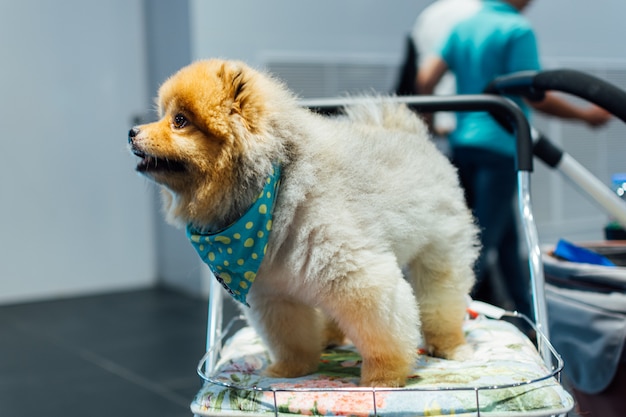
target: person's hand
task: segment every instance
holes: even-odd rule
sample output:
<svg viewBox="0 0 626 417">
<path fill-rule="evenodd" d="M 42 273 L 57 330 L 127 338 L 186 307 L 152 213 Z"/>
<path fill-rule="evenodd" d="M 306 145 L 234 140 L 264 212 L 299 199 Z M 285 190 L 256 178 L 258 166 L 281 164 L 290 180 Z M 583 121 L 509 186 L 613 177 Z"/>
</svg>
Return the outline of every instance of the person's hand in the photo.
<svg viewBox="0 0 626 417">
<path fill-rule="evenodd" d="M 611 113 L 597 106 L 593 105 L 585 110 L 584 116 L 584 120 L 589 126 L 594 127 L 599 127 L 607 123 L 612 117 Z"/>
</svg>

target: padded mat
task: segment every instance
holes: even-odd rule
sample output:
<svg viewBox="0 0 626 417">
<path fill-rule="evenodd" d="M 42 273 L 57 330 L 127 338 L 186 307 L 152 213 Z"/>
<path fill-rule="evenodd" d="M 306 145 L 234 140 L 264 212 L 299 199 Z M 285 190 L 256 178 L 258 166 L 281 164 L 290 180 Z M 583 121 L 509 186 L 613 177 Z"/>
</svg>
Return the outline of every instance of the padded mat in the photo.
<svg viewBox="0 0 626 417">
<path fill-rule="evenodd" d="M 199 392 L 191 405 L 193 413 L 200 416 L 268 416 L 273 414 L 284 415 L 349 416 L 382 416 L 395 417 L 452 415 L 459 416 L 475 416 L 479 408 L 481 416 L 545 416 L 564 413 L 574 407 L 573 399 L 551 375 L 531 342 L 514 326 L 506 322 L 482 318 L 467 321 L 464 327 L 468 342 L 475 349 L 472 360 L 460 362 L 431 357 L 420 353 L 406 387 L 395 389 L 383 389 L 359 388 L 360 356 L 353 346 L 343 346 L 325 351 L 322 355 L 318 372 L 302 378 L 283 379 L 263 377 L 262 370 L 269 364 L 269 357 L 261 341 L 252 328 L 246 327 L 235 334 L 224 346 L 215 373 Z"/>
</svg>

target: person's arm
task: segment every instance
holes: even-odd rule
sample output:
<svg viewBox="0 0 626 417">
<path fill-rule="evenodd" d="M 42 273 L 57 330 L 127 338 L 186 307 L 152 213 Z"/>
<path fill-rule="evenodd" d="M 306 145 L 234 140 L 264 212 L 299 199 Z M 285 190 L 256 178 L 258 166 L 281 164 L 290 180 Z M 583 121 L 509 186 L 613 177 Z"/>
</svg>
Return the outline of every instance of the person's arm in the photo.
<svg viewBox="0 0 626 417">
<path fill-rule="evenodd" d="M 419 94 L 430 95 L 434 93 L 434 89 L 448 69 L 447 63 L 440 57 L 436 56 L 432 56 L 425 61 L 418 70 L 416 83 Z"/>
<path fill-rule="evenodd" d="M 447 71 L 448 67 L 445 61 L 441 58 L 437 56 L 432 56 L 426 60 L 418 69 L 416 80 L 416 86 L 418 94 L 425 95 L 432 95 L 436 86 Z M 435 132 L 433 113 L 427 113 L 422 115 L 425 122 L 431 132 Z"/>
<path fill-rule="evenodd" d="M 590 126 L 595 127 L 601 126 L 608 122 L 612 117 L 610 113 L 603 109 L 597 106 L 591 105 L 585 107 L 577 106 L 558 96 L 553 93 L 547 92 L 544 99 L 538 102 L 530 101 L 526 102 L 535 109 L 546 114 L 564 119 L 575 120 L 579 120 L 584 122 Z"/>
</svg>

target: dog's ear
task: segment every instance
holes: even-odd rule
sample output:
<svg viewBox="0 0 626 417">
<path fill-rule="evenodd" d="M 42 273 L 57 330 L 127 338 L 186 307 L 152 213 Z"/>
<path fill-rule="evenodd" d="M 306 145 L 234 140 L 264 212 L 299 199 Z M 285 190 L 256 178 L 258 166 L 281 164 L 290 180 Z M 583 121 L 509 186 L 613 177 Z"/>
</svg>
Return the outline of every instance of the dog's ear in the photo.
<svg viewBox="0 0 626 417">
<path fill-rule="evenodd" d="M 229 91 L 229 97 L 231 101 L 230 115 L 238 115 L 241 121 L 249 131 L 254 131 L 256 127 L 256 123 L 257 115 L 259 111 L 258 104 L 254 99 L 254 95 L 252 92 L 253 75 L 244 67 L 238 63 L 226 63 L 220 68 L 218 75 L 223 81 Z"/>
<path fill-rule="evenodd" d="M 231 113 L 236 113 L 241 114 L 247 103 L 248 94 L 247 93 L 247 81 L 242 70 L 240 68 L 235 74 L 232 79 L 232 91 L 233 105 L 231 109 Z"/>
</svg>

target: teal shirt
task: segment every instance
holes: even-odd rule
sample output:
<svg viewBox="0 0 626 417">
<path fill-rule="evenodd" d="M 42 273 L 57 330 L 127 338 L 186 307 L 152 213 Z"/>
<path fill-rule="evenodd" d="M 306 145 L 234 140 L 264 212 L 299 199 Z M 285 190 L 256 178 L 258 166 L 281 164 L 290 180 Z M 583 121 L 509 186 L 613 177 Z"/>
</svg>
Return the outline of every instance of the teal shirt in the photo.
<svg viewBox="0 0 626 417">
<path fill-rule="evenodd" d="M 507 3 L 496 0 L 483 0 L 483 7 L 473 15 L 455 26 L 450 36 L 444 43 L 439 53 L 457 78 L 457 94 L 480 94 L 487 85 L 495 78 L 502 75 L 525 70 L 540 70 L 539 56 L 535 34 L 528 21 L 513 7 Z M 487 112 L 462 112 L 457 114 L 457 128 L 450 136 L 449 140 L 452 147 L 466 146 L 484 148 L 506 155 L 515 155 L 516 151 L 515 139 L 495 122 Z M 518 97 L 511 97 L 522 109 L 527 116 L 531 114 L 528 106 Z"/>
</svg>

